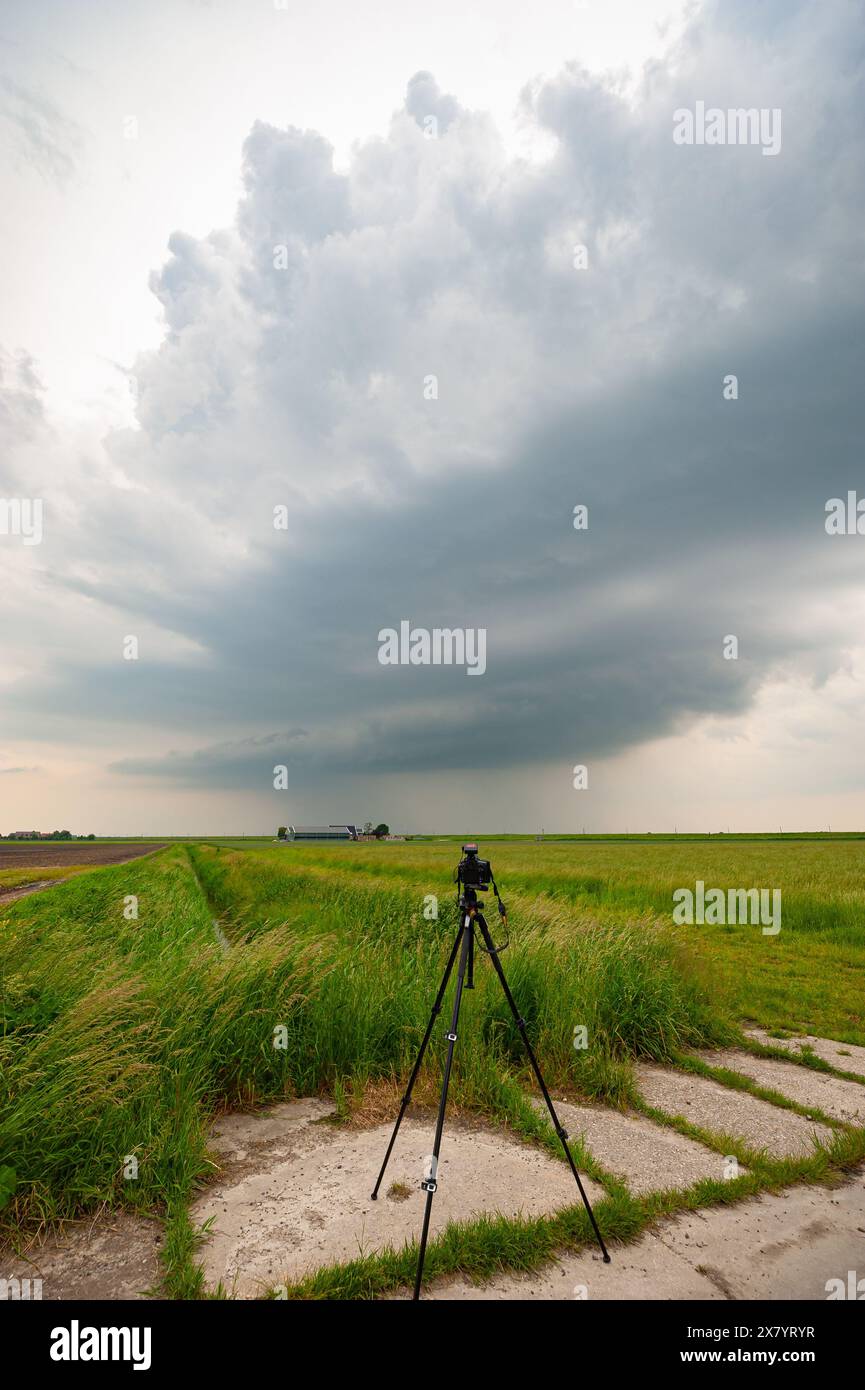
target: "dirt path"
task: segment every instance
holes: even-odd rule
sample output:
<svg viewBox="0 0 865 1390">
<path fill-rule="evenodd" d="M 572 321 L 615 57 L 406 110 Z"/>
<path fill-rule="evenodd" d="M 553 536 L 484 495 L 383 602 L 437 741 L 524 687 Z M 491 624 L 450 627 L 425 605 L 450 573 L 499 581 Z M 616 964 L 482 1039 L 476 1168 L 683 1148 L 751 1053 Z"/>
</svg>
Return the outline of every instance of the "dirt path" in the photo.
<svg viewBox="0 0 865 1390">
<path fill-rule="evenodd" d="M 61 1235 L 52 1235 L 28 1251 L 26 1259 L 6 1259 L 0 1254 L 0 1277 L 22 1280 L 41 1280 L 40 1296 L 42 1300 L 132 1300 L 145 1298 L 149 1289 L 159 1289 L 162 1271 L 158 1256 L 162 1240 L 161 1223 L 120 1211 L 69 1225 Z"/>
<path fill-rule="evenodd" d="M 31 894 L 62 883 L 69 882 L 68 878 L 59 878 L 42 880 L 7 890 L 0 888 L 0 906 Z"/>
</svg>

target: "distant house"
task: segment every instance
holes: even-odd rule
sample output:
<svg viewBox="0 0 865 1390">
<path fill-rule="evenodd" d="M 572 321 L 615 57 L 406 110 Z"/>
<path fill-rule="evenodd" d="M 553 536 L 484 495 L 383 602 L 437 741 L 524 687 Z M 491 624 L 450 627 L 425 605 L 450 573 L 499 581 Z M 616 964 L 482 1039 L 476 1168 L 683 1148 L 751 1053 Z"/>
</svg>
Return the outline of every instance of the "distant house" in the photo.
<svg viewBox="0 0 865 1390">
<path fill-rule="evenodd" d="M 343 825 L 332 825 L 328 826 L 288 826 L 286 839 L 290 841 L 350 841 L 357 838 L 357 832 L 355 826 Z"/>
<path fill-rule="evenodd" d="M 8 838 L 22 840 L 37 840 L 41 837 L 39 832 L 35 830 L 30 831 L 23 831 L 11 832 Z"/>
</svg>

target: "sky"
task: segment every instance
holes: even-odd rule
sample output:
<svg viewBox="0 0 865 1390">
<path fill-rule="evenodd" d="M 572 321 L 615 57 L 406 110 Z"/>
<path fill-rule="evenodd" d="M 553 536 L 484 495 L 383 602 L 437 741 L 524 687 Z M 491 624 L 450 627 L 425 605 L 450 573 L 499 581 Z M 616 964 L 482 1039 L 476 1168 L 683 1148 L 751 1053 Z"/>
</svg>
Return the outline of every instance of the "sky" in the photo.
<svg viewBox="0 0 865 1390">
<path fill-rule="evenodd" d="M 414 5 L 168 0 L 37 0 L 0 10 L 0 827 L 105 834 L 270 834 L 279 824 L 382 820 L 404 832 L 861 830 L 865 768 L 865 537 L 855 527 L 863 476 L 863 16 L 860 2 L 638 0 Z M 484 633 L 484 666 L 382 663 L 383 632 Z M 853 493 L 851 534 L 827 531 L 827 504 Z M 704 141 L 682 137 L 684 111 L 694 133 L 709 110 L 722 115 Z M 763 113 L 744 139 L 727 111 Z"/>
</svg>

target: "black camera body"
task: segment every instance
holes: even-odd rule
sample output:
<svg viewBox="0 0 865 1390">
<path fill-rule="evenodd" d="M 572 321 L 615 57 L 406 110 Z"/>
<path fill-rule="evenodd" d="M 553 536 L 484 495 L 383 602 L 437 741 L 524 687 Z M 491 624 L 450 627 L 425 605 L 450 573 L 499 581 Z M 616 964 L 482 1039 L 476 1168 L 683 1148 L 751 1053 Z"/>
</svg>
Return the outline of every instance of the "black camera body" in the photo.
<svg viewBox="0 0 865 1390">
<path fill-rule="evenodd" d="M 490 862 L 479 857 L 477 844 L 466 844 L 462 846 L 463 858 L 459 864 L 457 872 L 457 881 L 465 887 L 478 891 L 484 891 L 489 889 L 492 876 L 492 872 Z"/>
</svg>

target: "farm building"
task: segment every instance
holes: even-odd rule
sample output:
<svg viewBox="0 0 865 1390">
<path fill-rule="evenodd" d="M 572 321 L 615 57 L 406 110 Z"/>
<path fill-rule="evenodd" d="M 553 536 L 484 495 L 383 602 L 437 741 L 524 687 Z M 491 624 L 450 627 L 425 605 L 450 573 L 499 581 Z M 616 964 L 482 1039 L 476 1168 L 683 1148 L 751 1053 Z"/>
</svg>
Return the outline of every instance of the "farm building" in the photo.
<svg viewBox="0 0 865 1390">
<path fill-rule="evenodd" d="M 286 835 L 287 840 L 296 841 L 317 841 L 326 840 L 347 841 L 357 839 L 357 832 L 355 827 L 350 825 L 331 825 L 329 826 L 289 826 Z"/>
</svg>

